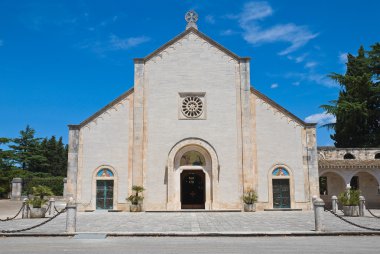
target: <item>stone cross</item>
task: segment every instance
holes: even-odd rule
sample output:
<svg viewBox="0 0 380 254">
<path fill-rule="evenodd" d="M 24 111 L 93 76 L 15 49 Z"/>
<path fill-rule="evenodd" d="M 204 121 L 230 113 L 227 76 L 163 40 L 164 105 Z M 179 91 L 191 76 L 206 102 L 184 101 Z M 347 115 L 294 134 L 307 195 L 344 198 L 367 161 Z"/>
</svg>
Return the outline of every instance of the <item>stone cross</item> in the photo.
<svg viewBox="0 0 380 254">
<path fill-rule="evenodd" d="M 196 23 L 198 19 L 198 15 L 195 11 L 191 10 L 189 11 L 185 14 L 185 20 L 186 20 L 188 24 L 187 23 L 186 29 L 190 29 L 188 28 L 192 27 L 196 29 L 197 29 L 197 27 Z"/>
</svg>

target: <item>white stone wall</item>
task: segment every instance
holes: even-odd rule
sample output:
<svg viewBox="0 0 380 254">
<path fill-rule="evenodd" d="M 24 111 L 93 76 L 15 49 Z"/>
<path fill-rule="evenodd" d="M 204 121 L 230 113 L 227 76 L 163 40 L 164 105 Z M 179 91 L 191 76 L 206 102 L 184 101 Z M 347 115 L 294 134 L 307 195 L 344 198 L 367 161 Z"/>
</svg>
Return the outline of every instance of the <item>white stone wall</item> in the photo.
<svg viewBox="0 0 380 254">
<path fill-rule="evenodd" d="M 165 183 L 165 169 L 170 150 L 177 142 L 190 137 L 202 139 L 209 143 L 216 151 L 220 164 L 220 172 L 218 186 L 214 186 L 212 191 L 222 193 L 217 201 L 221 208 L 236 207 L 240 206 L 241 189 L 237 162 L 238 145 L 237 141 L 238 137 L 237 93 L 239 84 L 238 79 L 237 62 L 193 33 L 191 33 L 146 63 L 144 80 L 145 114 L 146 124 L 145 128 L 147 141 L 144 150 L 145 185 L 146 187 L 144 204 L 147 210 L 154 209 L 166 209 L 167 187 Z M 207 111 L 206 120 L 179 120 L 178 112 L 179 102 L 179 92 L 205 92 L 205 98 Z"/>
<path fill-rule="evenodd" d="M 308 188 L 305 177 L 303 161 L 304 139 L 302 136 L 305 132 L 303 131 L 304 127 L 293 121 L 287 116 L 280 112 L 263 100 L 252 94 L 255 104 L 256 118 L 255 116 L 256 128 L 257 160 L 258 193 L 259 201 L 268 204 L 262 206 L 266 208 L 272 208 L 272 200 L 270 186 L 270 174 L 272 169 L 277 165 L 283 165 L 290 169 L 293 179 L 293 183 L 294 197 L 291 197 L 293 202 L 307 202 L 309 197 L 307 197 L 305 188 Z"/>
<path fill-rule="evenodd" d="M 129 152 L 128 148 L 129 144 L 129 132 L 130 100 L 125 98 L 80 129 L 79 164 L 78 187 L 77 193 L 79 202 L 87 209 L 95 209 L 95 182 L 93 177 L 96 170 L 103 166 L 108 167 L 115 171 L 115 181 L 114 185 L 116 197 L 114 203 L 117 206 L 113 208 L 118 210 L 117 203 L 126 203 L 126 199 L 128 192 L 128 166 Z"/>
</svg>

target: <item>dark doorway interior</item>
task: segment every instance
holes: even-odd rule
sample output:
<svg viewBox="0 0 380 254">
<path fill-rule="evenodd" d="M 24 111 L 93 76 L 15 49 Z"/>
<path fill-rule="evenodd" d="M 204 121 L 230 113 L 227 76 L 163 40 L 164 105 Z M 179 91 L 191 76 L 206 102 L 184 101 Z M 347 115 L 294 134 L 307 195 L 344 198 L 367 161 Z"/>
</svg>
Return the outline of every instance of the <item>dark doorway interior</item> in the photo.
<svg viewBox="0 0 380 254">
<path fill-rule="evenodd" d="M 112 180 L 97 180 L 96 193 L 96 209 L 113 209 L 113 189 L 114 181 Z"/>
<path fill-rule="evenodd" d="M 181 173 L 181 209 L 205 209 L 205 173 L 200 170 L 186 170 Z"/>
<path fill-rule="evenodd" d="M 273 207 L 276 208 L 290 208 L 290 192 L 289 179 L 274 179 L 272 180 L 273 192 Z"/>
</svg>

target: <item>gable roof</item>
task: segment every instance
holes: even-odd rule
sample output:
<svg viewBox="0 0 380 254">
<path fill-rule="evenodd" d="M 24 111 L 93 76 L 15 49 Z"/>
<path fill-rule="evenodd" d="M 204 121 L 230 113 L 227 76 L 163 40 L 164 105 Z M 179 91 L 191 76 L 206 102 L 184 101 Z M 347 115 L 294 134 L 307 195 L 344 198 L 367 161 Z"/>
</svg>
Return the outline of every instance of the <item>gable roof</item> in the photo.
<svg viewBox="0 0 380 254">
<path fill-rule="evenodd" d="M 94 114 L 89 117 L 83 121 L 78 125 L 68 125 L 69 129 L 79 129 L 86 125 L 90 122 L 92 121 L 112 107 L 127 97 L 134 92 L 134 88 L 133 87 L 121 95 L 105 106 L 98 111 Z"/>
<path fill-rule="evenodd" d="M 147 56 L 143 58 L 136 58 L 134 59 L 135 61 L 144 62 L 144 63 L 148 61 L 165 49 L 176 43 L 178 41 L 183 38 L 187 35 L 191 33 L 193 33 L 197 35 L 212 45 L 231 57 L 239 61 L 243 60 L 246 61 L 250 60 L 250 57 L 241 57 L 237 55 L 223 46 L 204 34 L 192 27 L 190 27 L 183 32 L 178 35 L 157 49 Z"/>
<path fill-rule="evenodd" d="M 284 108 L 268 97 L 257 90 L 251 87 L 251 92 L 264 101 L 270 105 L 275 108 L 282 113 L 289 117 L 295 121 L 299 124 L 307 128 L 314 127 L 318 124 L 314 123 L 307 123 L 302 120 Z"/>
</svg>

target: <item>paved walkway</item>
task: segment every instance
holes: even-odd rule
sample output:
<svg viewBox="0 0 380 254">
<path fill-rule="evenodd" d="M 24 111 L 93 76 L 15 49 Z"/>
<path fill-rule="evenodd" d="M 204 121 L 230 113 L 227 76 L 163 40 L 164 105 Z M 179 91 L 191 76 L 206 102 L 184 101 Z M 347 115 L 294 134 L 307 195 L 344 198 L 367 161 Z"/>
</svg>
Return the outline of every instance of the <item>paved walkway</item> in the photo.
<svg viewBox="0 0 380 254">
<path fill-rule="evenodd" d="M 284 212 L 266 211 L 252 213 L 234 212 L 186 212 L 154 213 L 152 212 L 140 213 L 114 212 L 97 211 L 90 213 L 83 212 L 78 213 L 77 222 L 77 232 L 134 233 L 158 233 L 162 232 L 169 233 L 235 233 L 239 232 L 243 233 L 260 232 L 266 233 L 275 232 L 287 233 L 308 232 L 313 232 L 314 228 L 314 215 L 312 211 L 298 211 Z M 324 231 L 328 232 L 349 231 L 369 231 L 355 227 L 337 218 L 330 213 L 323 213 Z M 26 232 L 27 233 L 65 233 L 66 214 L 61 214 L 50 222 L 42 226 Z M 11 230 L 20 229 L 35 225 L 47 219 L 15 219 L 15 220 L 4 222 L 0 222 L 0 230 Z M 346 218 L 351 221 L 361 225 L 380 229 L 380 220 L 366 214 L 366 217 L 354 217 Z M 5 219 L 4 210 L 8 210 L 3 206 L 8 202 L 0 202 L 0 218 Z M 17 208 L 13 202 L 12 206 L 15 213 L 21 206 L 21 202 Z M 380 216 L 380 210 L 375 210 L 375 213 Z"/>
</svg>

